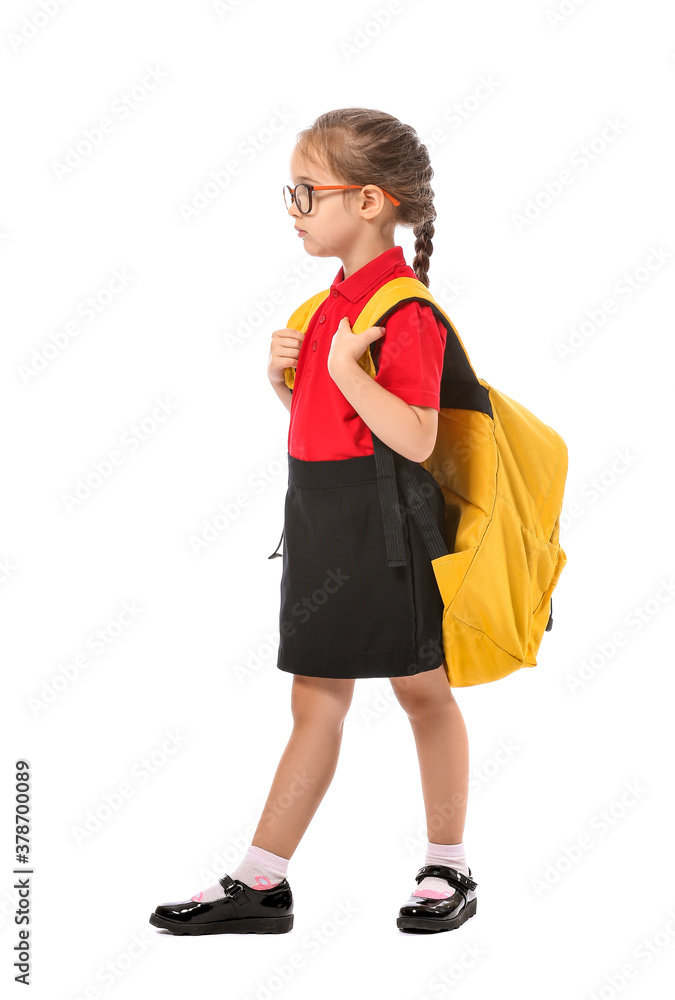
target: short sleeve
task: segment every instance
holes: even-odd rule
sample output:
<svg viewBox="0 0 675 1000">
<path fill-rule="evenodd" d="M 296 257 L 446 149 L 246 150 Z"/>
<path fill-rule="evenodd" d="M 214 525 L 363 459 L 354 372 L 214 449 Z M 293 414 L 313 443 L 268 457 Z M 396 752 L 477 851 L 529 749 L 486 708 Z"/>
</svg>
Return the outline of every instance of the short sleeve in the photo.
<svg viewBox="0 0 675 1000">
<path fill-rule="evenodd" d="M 440 409 L 440 388 L 447 331 L 430 306 L 415 301 L 406 303 L 395 310 L 385 322 L 386 333 L 380 340 L 379 352 L 376 356 L 378 371 L 375 381 L 410 404 Z"/>
</svg>

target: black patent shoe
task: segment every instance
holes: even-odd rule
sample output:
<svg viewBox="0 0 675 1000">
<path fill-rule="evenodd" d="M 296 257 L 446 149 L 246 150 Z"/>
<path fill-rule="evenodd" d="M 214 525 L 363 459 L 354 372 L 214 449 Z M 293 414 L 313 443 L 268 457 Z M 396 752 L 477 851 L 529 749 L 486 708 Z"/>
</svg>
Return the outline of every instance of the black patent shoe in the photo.
<svg viewBox="0 0 675 1000">
<path fill-rule="evenodd" d="M 442 865 L 430 864 L 421 868 L 415 877 L 418 884 L 424 877 L 438 877 L 444 879 L 457 890 L 448 898 L 438 899 L 411 895 L 399 912 L 397 923 L 399 929 L 405 931 L 417 930 L 432 931 L 452 930 L 458 927 L 476 913 L 477 906 L 476 891 L 477 883 L 471 878 L 454 868 Z"/>
<path fill-rule="evenodd" d="M 149 919 L 153 926 L 165 929 L 175 934 L 193 935 L 227 933 L 285 933 L 293 928 L 293 898 L 289 883 L 285 878 L 274 887 L 262 890 L 252 889 L 244 883 L 225 874 L 219 881 L 225 892 L 225 896 L 210 902 L 191 900 L 159 905 Z"/>
</svg>

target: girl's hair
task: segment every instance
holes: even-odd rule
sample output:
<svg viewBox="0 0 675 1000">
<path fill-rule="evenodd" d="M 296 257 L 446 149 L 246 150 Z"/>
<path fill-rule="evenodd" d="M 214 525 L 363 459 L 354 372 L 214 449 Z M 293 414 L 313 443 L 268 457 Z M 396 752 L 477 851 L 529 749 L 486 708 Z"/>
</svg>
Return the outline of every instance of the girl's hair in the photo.
<svg viewBox="0 0 675 1000">
<path fill-rule="evenodd" d="M 418 279 L 428 288 L 429 259 L 433 251 L 434 222 L 436 215 L 433 203 L 434 192 L 430 184 L 433 174 L 428 151 L 413 128 L 384 112 L 355 107 L 332 110 L 319 116 L 311 126 L 298 133 L 296 149 L 307 159 L 318 166 L 323 162 L 335 176 L 347 184 L 376 184 L 401 202 L 399 206 L 393 206 L 393 214 L 389 232 L 392 237 L 395 225 L 412 228 L 415 236 L 415 255 L 412 266 Z"/>
</svg>

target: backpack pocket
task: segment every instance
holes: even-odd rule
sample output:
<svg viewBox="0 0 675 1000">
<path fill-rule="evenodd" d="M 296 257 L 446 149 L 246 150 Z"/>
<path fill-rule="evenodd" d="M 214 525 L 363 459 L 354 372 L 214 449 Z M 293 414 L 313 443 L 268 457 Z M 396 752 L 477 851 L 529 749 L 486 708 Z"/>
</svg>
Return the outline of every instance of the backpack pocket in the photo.
<svg viewBox="0 0 675 1000">
<path fill-rule="evenodd" d="M 536 666 L 535 656 L 548 620 L 550 597 L 567 558 L 557 542 L 542 539 L 523 526 L 513 506 L 498 494 L 491 520 L 479 545 L 431 560 L 444 605 L 443 622 L 443 641 L 449 681 L 454 686 L 466 686 L 496 680 L 524 666 Z"/>
</svg>

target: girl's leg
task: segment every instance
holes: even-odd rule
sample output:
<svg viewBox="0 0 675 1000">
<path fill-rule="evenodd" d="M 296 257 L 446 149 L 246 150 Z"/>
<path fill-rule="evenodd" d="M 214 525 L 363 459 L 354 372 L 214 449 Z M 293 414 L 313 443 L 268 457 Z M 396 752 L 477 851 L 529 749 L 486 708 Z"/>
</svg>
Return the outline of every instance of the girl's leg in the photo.
<svg viewBox="0 0 675 1000">
<path fill-rule="evenodd" d="M 338 760 L 344 720 L 351 703 L 355 681 L 351 679 L 318 678 L 294 675 L 291 702 L 293 729 L 276 771 L 268 797 L 251 844 L 283 858 L 290 859 L 316 811 L 334 775 Z"/>
<path fill-rule="evenodd" d="M 212 910 L 180 903 L 163 904 L 156 908 L 150 922 L 176 933 L 221 933 L 236 925 L 238 930 L 266 933 L 274 926 L 274 918 L 278 918 L 276 929 L 281 932 L 292 928 L 291 895 L 286 886 L 279 890 L 278 909 L 274 912 L 260 910 L 254 897 L 261 891 L 272 890 L 286 877 L 286 866 L 310 822 L 332 779 L 337 766 L 344 719 L 351 704 L 355 679 L 314 678 L 294 675 L 291 700 L 293 730 L 277 768 L 268 797 L 250 847 L 230 877 L 255 891 L 245 894 L 233 910 L 228 902 L 225 912 L 214 908 L 230 892 L 220 881 L 190 897 L 190 903 L 214 903 Z"/>
<path fill-rule="evenodd" d="M 409 676 L 390 678 L 397 699 L 408 716 L 412 727 L 419 761 L 426 815 L 428 840 L 435 844 L 460 844 L 463 838 L 468 792 L 469 751 L 466 726 L 449 684 L 444 663 L 436 669 Z"/>
</svg>

